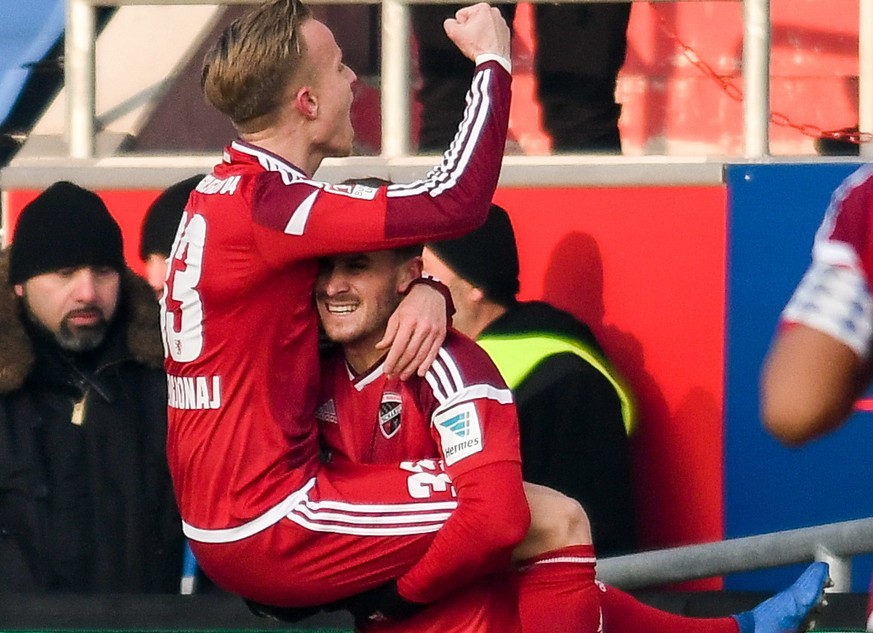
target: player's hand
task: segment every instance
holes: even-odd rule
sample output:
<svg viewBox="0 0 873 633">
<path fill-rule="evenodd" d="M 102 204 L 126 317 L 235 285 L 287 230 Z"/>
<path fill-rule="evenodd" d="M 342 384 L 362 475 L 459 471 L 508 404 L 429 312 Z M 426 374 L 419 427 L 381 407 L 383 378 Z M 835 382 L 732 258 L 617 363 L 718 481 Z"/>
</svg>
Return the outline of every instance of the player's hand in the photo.
<svg viewBox="0 0 873 633">
<path fill-rule="evenodd" d="M 385 364 L 385 373 L 390 377 L 399 376 L 400 380 L 405 380 L 416 374 L 423 376 L 431 366 L 446 336 L 447 324 L 447 312 L 445 299 L 440 291 L 423 284 L 418 284 L 413 286 L 389 319 L 384 337 L 376 345 L 376 349 L 389 349 Z"/>
<path fill-rule="evenodd" d="M 409 601 L 399 594 L 395 580 L 350 598 L 341 603 L 354 617 L 356 623 L 391 622 L 408 619 L 423 610 L 427 605 Z"/>
<path fill-rule="evenodd" d="M 445 32 L 450 39 L 466 57 L 473 61 L 481 54 L 493 54 L 501 56 L 506 60 L 510 60 L 510 30 L 499 10 L 485 3 L 480 3 L 475 5 L 463 8 L 457 11 L 455 17 L 445 20 L 444 25 Z"/>
</svg>

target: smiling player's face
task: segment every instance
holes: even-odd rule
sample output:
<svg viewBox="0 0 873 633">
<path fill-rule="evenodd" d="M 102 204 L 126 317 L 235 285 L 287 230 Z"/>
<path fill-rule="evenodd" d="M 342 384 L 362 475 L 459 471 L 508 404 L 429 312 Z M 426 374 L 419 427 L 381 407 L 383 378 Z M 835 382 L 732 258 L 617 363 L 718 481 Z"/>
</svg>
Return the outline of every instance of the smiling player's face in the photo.
<svg viewBox="0 0 873 633">
<path fill-rule="evenodd" d="M 388 319 L 400 301 L 401 272 L 393 252 L 388 250 L 369 253 L 362 253 L 336 256 L 322 260 L 316 286 L 316 299 L 319 313 L 325 332 L 332 341 L 356 348 L 366 348 L 374 346 L 382 337 Z"/>
</svg>

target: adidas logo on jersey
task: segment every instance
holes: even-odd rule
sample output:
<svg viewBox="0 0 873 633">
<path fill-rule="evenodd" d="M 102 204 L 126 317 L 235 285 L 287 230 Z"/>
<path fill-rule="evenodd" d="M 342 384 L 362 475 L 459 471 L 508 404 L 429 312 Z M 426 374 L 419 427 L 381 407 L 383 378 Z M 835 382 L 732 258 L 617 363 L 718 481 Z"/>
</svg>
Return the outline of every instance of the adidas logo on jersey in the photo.
<svg viewBox="0 0 873 633">
<path fill-rule="evenodd" d="M 451 408 L 447 411 L 435 416 L 434 423 L 440 435 L 446 465 L 451 465 L 473 454 L 480 452 L 483 447 L 480 421 L 474 404 L 469 402 Z"/>
<path fill-rule="evenodd" d="M 335 400 L 331 399 L 318 407 L 315 413 L 316 419 L 325 422 L 336 424 L 338 423 L 338 418 L 334 401 Z"/>
</svg>

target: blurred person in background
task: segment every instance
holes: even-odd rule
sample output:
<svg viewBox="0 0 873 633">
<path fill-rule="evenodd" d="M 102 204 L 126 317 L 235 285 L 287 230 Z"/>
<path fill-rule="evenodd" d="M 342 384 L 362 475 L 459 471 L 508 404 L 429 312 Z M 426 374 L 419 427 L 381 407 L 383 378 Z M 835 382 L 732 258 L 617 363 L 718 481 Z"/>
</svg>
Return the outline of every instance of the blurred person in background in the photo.
<svg viewBox="0 0 873 633">
<path fill-rule="evenodd" d="M 448 285 L 456 310 L 454 326 L 486 350 L 514 393 L 519 413 L 523 475 L 526 481 L 553 488 L 579 501 L 589 515 L 600 556 L 627 553 L 636 549 L 636 523 L 629 436 L 634 426 L 633 396 L 588 327 L 573 316 L 544 302 L 519 302 L 516 297 L 519 290 L 519 258 L 511 220 L 503 208 L 492 204 L 486 224 L 463 237 L 428 244 L 424 252 L 425 271 Z"/>
<path fill-rule="evenodd" d="M 158 297 L 162 294 L 167 268 L 167 260 L 184 210 L 190 194 L 206 174 L 200 174 L 175 183 L 168 187 L 154 200 L 147 210 L 141 225 L 139 255 L 145 266 L 145 278 Z"/>
<path fill-rule="evenodd" d="M 622 108 L 615 99 L 618 74 L 625 61 L 631 3 L 614 2 L 584 3 L 535 4 L 533 8 L 536 37 L 535 70 L 538 99 L 542 107 L 543 126 L 552 139 L 552 153 L 585 153 L 620 154 L 622 150 L 618 124 Z M 442 151 L 452 139 L 465 107 L 464 95 L 473 71 L 473 65 L 455 50 L 443 32 L 442 24 L 458 7 L 454 5 L 411 4 L 410 8 L 413 29 L 418 45 L 418 65 L 421 82 L 417 97 L 422 106 L 419 148 L 422 152 Z M 509 3 L 498 5 L 508 24 L 513 25 L 516 4 Z"/>
<path fill-rule="evenodd" d="M 0 306 L 0 590 L 105 593 L 178 591 L 184 540 L 166 461 L 166 382 L 162 366 L 163 353 L 154 296 L 147 284 L 124 265 L 121 230 L 98 195 L 68 182 L 56 182 L 25 207 L 19 217 L 11 246 L 3 252 L 0 264 L 6 288 Z"/>
</svg>

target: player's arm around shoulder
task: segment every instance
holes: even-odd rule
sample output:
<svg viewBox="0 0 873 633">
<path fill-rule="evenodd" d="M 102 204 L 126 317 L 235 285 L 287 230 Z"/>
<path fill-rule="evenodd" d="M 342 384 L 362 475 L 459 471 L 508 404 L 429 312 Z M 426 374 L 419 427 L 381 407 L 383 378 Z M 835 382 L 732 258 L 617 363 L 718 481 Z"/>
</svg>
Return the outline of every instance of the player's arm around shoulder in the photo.
<svg viewBox="0 0 873 633">
<path fill-rule="evenodd" d="M 416 602 L 429 602 L 439 595 L 447 579 L 468 580 L 472 577 L 507 569 L 514 549 L 527 533 L 530 523 L 530 515 L 524 491 L 518 447 L 517 425 L 505 438 L 489 431 L 494 418 L 489 406 L 481 405 L 494 401 L 480 395 L 484 385 L 474 363 L 463 354 L 459 355 L 451 330 L 445 344 L 441 347 L 433 366 L 420 381 L 420 398 L 425 418 L 430 420 L 432 435 L 456 493 L 457 507 L 435 538 L 430 549 L 421 562 L 398 581 L 399 593 Z M 438 561 L 445 574 L 444 582 L 423 584 L 420 571 Z M 466 349 L 479 348 L 469 340 L 459 346 Z"/>
</svg>

